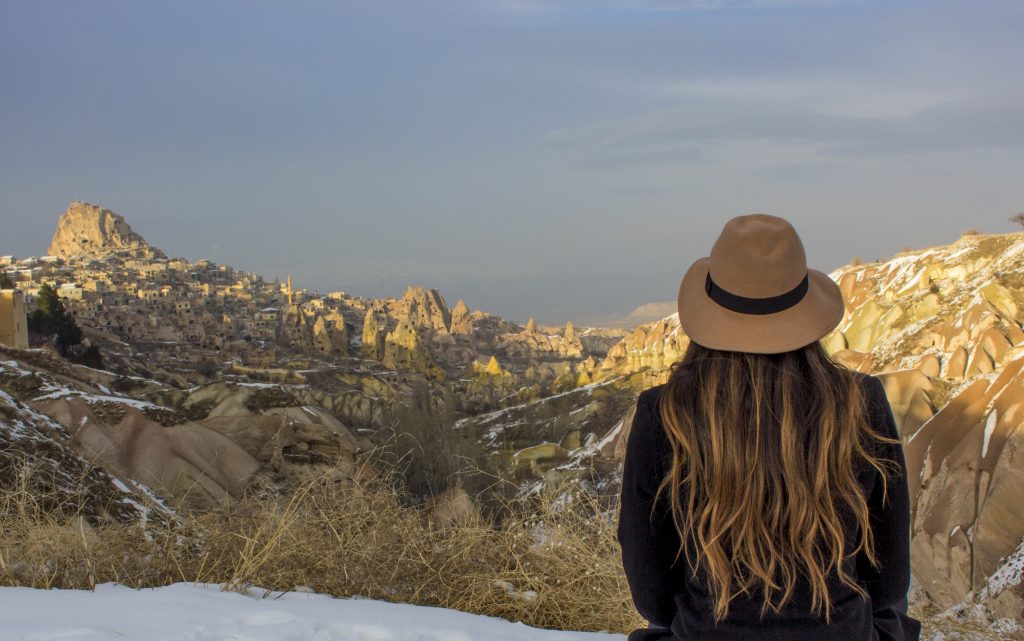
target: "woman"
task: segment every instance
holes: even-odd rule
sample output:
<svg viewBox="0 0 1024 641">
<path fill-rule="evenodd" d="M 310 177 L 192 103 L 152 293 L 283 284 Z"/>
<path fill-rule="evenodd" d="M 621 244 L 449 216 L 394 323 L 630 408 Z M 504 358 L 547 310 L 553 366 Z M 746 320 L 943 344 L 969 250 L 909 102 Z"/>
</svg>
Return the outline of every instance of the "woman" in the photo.
<svg viewBox="0 0 1024 641">
<path fill-rule="evenodd" d="M 635 605 L 650 627 L 632 631 L 628 640 L 809 640 L 874 641 L 920 639 L 920 622 L 906 615 L 906 598 L 910 583 L 909 498 L 902 444 L 880 380 L 833 363 L 819 341 L 844 318 L 844 302 L 837 285 L 825 273 L 807 268 L 803 244 L 792 226 L 780 217 L 757 214 L 730 219 L 707 257 L 696 260 L 682 279 L 678 297 L 679 320 L 691 343 L 682 359 L 673 365 L 668 382 L 641 392 L 627 441 L 618 529 L 623 565 Z"/>
</svg>

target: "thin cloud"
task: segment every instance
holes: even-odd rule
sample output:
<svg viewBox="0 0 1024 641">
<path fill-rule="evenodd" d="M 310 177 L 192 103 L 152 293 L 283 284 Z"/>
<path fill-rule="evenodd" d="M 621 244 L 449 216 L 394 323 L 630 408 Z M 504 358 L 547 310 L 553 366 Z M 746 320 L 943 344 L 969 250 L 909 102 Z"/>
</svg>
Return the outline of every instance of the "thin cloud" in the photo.
<svg viewBox="0 0 1024 641">
<path fill-rule="evenodd" d="M 661 162 L 672 157 L 681 162 L 696 160 L 720 147 L 738 142 L 757 142 L 800 147 L 822 157 L 952 152 L 980 149 L 1024 149 L 1024 134 L 1016 124 L 1024 107 L 1024 95 L 1010 95 L 948 100 L 900 116 L 888 117 L 845 115 L 812 108 L 803 100 L 765 100 L 693 96 L 678 107 L 651 112 L 615 123 L 556 131 L 544 137 L 540 144 L 589 163 L 610 164 Z"/>
</svg>

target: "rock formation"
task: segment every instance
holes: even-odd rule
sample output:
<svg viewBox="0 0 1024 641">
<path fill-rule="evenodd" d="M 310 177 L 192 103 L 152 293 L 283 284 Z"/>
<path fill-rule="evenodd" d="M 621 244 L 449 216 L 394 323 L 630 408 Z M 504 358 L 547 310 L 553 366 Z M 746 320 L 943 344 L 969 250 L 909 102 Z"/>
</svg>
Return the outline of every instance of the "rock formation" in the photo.
<svg viewBox="0 0 1024 641">
<path fill-rule="evenodd" d="M 515 358 L 527 360 L 538 358 L 544 358 L 571 359 L 582 358 L 584 351 L 583 344 L 573 328 L 571 322 L 567 323 L 565 331 L 562 335 L 556 334 L 546 334 L 538 330 L 534 319 L 530 318 L 524 331 L 500 334 L 500 343 L 505 352 Z"/>
<path fill-rule="evenodd" d="M 0 361 L 0 484 L 7 488 L 25 486 L 35 493 L 38 501 L 49 502 L 56 496 L 60 497 L 55 506 L 75 510 L 80 506 L 84 517 L 90 522 L 134 522 L 142 517 L 138 493 L 133 493 L 132 482 L 117 477 L 89 462 L 74 439 L 62 425 L 49 416 L 26 404 L 42 382 L 32 371 L 13 360 Z"/>
<path fill-rule="evenodd" d="M 471 337 L 473 333 L 473 325 L 468 308 L 463 300 L 461 298 L 451 312 L 451 323 L 449 327 L 449 333 L 455 336 L 462 336 Z"/>
<path fill-rule="evenodd" d="M 395 328 L 385 336 L 382 362 L 388 367 L 398 370 L 410 370 L 418 372 L 433 380 L 443 380 L 445 376 L 444 371 L 437 366 L 421 340 L 414 326 L 405 318 L 401 318 Z"/>
<path fill-rule="evenodd" d="M 488 363 L 485 368 L 484 372 L 489 375 L 494 376 L 501 376 L 507 373 L 500 365 L 496 357 L 492 355 Z"/>
<path fill-rule="evenodd" d="M 80 255 L 91 257 L 100 257 L 115 254 L 127 257 L 152 259 L 165 258 L 165 254 L 158 249 L 149 245 L 139 234 L 135 233 L 123 218 L 107 209 L 79 201 L 73 201 L 60 220 L 47 252 L 48 254 L 66 259 Z"/>
<path fill-rule="evenodd" d="M 422 287 L 409 286 L 404 292 L 402 300 L 406 308 L 406 314 L 411 324 L 418 327 L 425 327 L 437 332 L 447 334 L 452 321 L 451 313 L 440 293 L 435 288 L 425 292 Z"/>
<path fill-rule="evenodd" d="M 374 305 L 367 310 L 364 320 L 362 333 L 361 348 L 363 358 L 374 360 L 382 360 L 384 353 L 384 342 L 386 331 L 386 315 Z"/>
<path fill-rule="evenodd" d="M 133 405 L 124 405 L 122 417 L 116 422 L 97 416 L 86 401 L 72 397 L 62 397 L 50 400 L 35 401 L 35 407 L 58 421 L 75 436 L 86 456 L 95 463 L 123 478 L 130 478 L 143 484 L 164 496 L 183 500 L 194 506 L 206 507 L 228 497 L 239 498 L 260 467 L 257 461 L 232 440 L 208 428 L 193 424 L 162 426 Z"/>
<path fill-rule="evenodd" d="M 318 314 L 312 328 L 314 349 L 322 356 L 334 356 L 344 358 L 348 356 L 348 347 L 347 332 L 344 322 L 344 318 L 339 315 L 328 319 Z"/>
<path fill-rule="evenodd" d="M 677 314 L 673 314 L 663 319 L 637 327 L 611 348 L 600 366 L 596 380 L 600 380 L 625 373 L 643 372 L 647 380 L 647 386 L 663 382 L 669 366 L 683 356 L 690 341 L 680 327 Z"/>
<path fill-rule="evenodd" d="M 181 392 L 153 383 L 136 382 L 141 392 L 169 400 L 169 405 L 108 393 L 115 376 L 98 370 L 83 369 L 90 381 L 67 368 L 60 359 L 34 355 L 32 365 L 16 360 L 0 361 L 0 476 L 17 468 L 5 457 L 8 451 L 29 462 L 35 457 L 54 467 L 45 471 L 48 484 L 66 482 L 68 492 L 87 492 L 86 503 L 125 493 L 124 514 L 134 514 L 134 505 L 155 495 L 184 502 L 193 507 L 206 507 L 226 498 L 239 496 L 253 483 L 283 484 L 331 472 L 343 482 L 365 469 L 355 463 L 361 449 L 353 432 L 327 411 L 307 404 L 280 386 L 218 382 Z M 97 512 L 120 510 L 117 501 Z M 8 424 L 8 415 L 16 418 L 14 425 Z"/>
<path fill-rule="evenodd" d="M 307 314 L 300 305 L 292 303 L 285 305 L 282 311 L 279 327 L 280 331 L 280 339 L 283 345 L 293 346 L 303 353 L 307 353 L 313 349 L 314 341 L 314 332 Z"/>
<path fill-rule="evenodd" d="M 997 617 L 1019 618 L 1024 610 L 1024 590 L 1018 574 L 1016 583 L 995 585 L 994 577 L 1006 573 L 1008 561 L 1021 542 L 1024 531 L 1024 515 L 1019 508 L 1020 497 L 1024 495 L 1024 434 L 1020 429 L 1024 415 L 1024 355 L 1010 362 L 993 382 L 980 377 L 957 394 L 932 417 L 915 430 L 909 425 L 902 425 L 909 476 L 922 481 L 912 486 L 913 531 L 912 540 L 916 579 L 929 596 L 941 604 L 956 603 L 986 590 L 988 608 Z"/>
</svg>

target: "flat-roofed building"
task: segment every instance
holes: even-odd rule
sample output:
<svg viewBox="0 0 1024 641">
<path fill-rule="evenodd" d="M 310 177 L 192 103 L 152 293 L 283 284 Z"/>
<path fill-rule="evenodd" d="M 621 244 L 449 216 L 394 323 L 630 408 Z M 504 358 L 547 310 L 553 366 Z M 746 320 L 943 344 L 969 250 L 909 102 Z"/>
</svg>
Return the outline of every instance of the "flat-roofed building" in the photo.
<svg viewBox="0 0 1024 641">
<path fill-rule="evenodd" d="M 29 347 L 28 335 L 27 316 L 24 294 L 19 289 L 0 289 L 0 343 L 16 348 L 25 349 Z"/>
<path fill-rule="evenodd" d="M 56 292 L 59 297 L 74 300 L 82 300 L 84 291 L 82 287 L 75 283 L 66 283 L 57 288 Z"/>
</svg>

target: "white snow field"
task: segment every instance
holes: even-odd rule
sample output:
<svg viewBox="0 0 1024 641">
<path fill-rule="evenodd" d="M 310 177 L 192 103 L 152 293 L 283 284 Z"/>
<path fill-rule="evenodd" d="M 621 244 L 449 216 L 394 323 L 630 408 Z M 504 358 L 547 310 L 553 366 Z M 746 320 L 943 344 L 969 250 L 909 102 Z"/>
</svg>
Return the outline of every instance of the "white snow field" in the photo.
<svg viewBox="0 0 1024 641">
<path fill-rule="evenodd" d="M 500 619 L 447 609 L 356 598 L 338 598 L 301 592 L 274 593 L 263 599 L 264 590 L 250 590 L 250 596 L 220 590 L 220 585 L 179 583 L 161 588 L 138 590 L 110 583 L 97 586 L 95 591 L 0 587 L 0 638 L 4 641 L 215 641 L 624 641 L 625 635 L 544 630 Z"/>
</svg>

